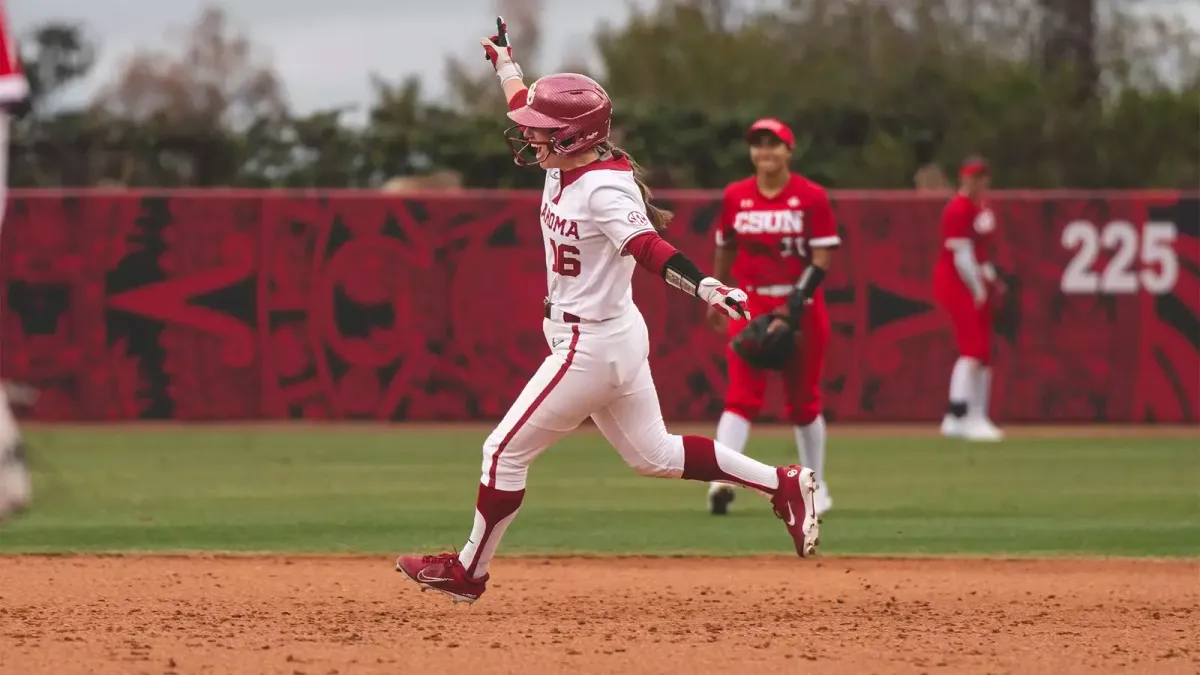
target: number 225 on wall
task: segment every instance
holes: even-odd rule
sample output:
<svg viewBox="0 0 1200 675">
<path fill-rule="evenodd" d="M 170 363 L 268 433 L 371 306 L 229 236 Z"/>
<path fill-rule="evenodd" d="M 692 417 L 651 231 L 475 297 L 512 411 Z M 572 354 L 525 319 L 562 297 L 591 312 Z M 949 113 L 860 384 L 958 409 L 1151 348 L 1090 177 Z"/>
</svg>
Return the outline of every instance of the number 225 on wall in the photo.
<svg viewBox="0 0 1200 675">
<path fill-rule="evenodd" d="M 1101 227 L 1085 220 L 1077 220 L 1067 224 L 1062 233 L 1061 242 L 1064 248 L 1075 252 L 1064 270 L 1060 289 L 1067 294 L 1130 294 L 1142 291 L 1153 294 L 1171 293 L 1179 277 L 1179 262 L 1174 246 L 1176 238 L 1176 226 L 1169 222 L 1146 222 L 1141 232 L 1129 221 L 1112 221 Z M 1095 265 L 1101 249 L 1112 252 L 1109 261 L 1098 270 Z"/>
</svg>

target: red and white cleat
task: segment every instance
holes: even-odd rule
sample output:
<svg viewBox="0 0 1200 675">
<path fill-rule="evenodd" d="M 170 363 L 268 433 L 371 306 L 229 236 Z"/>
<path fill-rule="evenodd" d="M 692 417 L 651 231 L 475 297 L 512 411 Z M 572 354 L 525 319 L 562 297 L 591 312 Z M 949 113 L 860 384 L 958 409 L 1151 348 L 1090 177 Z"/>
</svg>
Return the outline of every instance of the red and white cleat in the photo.
<svg viewBox="0 0 1200 675">
<path fill-rule="evenodd" d="M 772 500 L 773 511 L 785 524 L 794 541 L 795 549 L 799 557 L 807 557 L 815 554 L 819 543 L 819 523 L 814 503 L 814 494 L 817 488 L 817 482 L 812 470 L 796 465 L 777 468 L 780 488 Z"/>
<path fill-rule="evenodd" d="M 484 593 L 489 575 L 476 579 L 468 578 L 466 570 L 455 553 L 418 556 L 399 556 L 396 562 L 396 570 L 418 585 L 423 590 L 433 590 L 447 595 L 457 602 L 473 603 Z"/>
</svg>

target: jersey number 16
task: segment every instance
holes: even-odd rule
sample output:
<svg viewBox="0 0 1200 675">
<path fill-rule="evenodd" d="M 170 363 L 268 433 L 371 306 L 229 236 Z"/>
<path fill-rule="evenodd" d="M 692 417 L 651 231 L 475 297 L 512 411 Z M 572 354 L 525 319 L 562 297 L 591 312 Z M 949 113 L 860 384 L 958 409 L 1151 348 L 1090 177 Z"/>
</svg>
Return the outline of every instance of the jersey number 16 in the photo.
<svg viewBox="0 0 1200 675">
<path fill-rule="evenodd" d="M 566 244 L 560 244 L 551 239 L 547 239 L 551 254 L 551 271 L 558 275 L 568 277 L 578 277 L 581 270 L 581 260 L 576 257 L 580 252 L 577 247 Z"/>
</svg>

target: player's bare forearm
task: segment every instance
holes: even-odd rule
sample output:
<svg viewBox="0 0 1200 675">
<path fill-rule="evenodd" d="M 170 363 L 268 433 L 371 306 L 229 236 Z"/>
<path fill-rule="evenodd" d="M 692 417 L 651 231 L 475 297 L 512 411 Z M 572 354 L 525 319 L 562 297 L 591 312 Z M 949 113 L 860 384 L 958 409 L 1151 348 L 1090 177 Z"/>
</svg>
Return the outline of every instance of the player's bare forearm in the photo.
<svg viewBox="0 0 1200 675">
<path fill-rule="evenodd" d="M 737 248 L 736 244 L 728 244 L 717 247 L 714 256 L 714 262 L 713 277 L 727 284 L 733 284 L 731 272 L 733 262 L 737 254 Z"/>
<path fill-rule="evenodd" d="M 502 82 L 502 89 L 506 100 L 510 102 L 510 109 L 514 100 L 519 100 L 521 105 L 516 107 L 520 107 L 524 105 L 527 88 L 521 78 L 513 78 Z M 521 98 L 516 98 L 519 93 Z"/>
<path fill-rule="evenodd" d="M 827 272 L 830 271 L 832 259 L 832 249 L 828 248 L 815 248 L 812 252 L 811 263 L 816 266 Z"/>
</svg>

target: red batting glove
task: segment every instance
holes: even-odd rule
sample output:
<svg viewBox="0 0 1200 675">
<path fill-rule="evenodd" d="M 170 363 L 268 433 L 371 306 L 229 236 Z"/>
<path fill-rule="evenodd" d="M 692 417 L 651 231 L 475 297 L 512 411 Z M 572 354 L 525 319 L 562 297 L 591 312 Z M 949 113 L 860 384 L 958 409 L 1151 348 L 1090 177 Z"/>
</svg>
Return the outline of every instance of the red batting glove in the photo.
<svg viewBox="0 0 1200 675">
<path fill-rule="evenodd" d="M 512 47 L 497 47 L 496 44 L 500 39 L 500 35 L 494 35 L 486 39 L 492 44 L 485 44 L 484 49 L 484 58 L 492 62 L 492 71 L 499 67 L 497 63 L 500 57 L 500 53 L 496 49 L 502 49 L 506 50 L 509 60 L 512 61 Z"/>
<path fill-rule="evenodd" d="M 484 50 L 486 59 L 490 62 L 502 84 L 511 79 L 519 79 L 523 77 L 523 73 L 519 65 L 513 60 L 512 55 L 511 36 L 507 47 L 502 47 L 496 44 L 500 36 L 493 36 L 488 39 L 481 39 L 480 43 Z"/>
<path fill-rule="evenodd" d="M 511 42 L 507 47 L 498 47 L 500 37 L 498 34 L 488 37 L 489 44 L 483 45 L 486 59 L 492 63 L 494 69 L 498 69 L 503 62 L 501 59 L 500 50 L 505 52 L 505 60 L 509 62 L 513 62 Z"/>
</svg>

